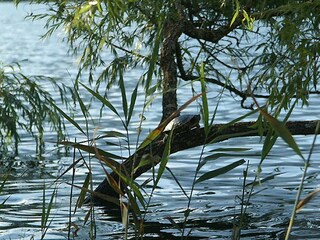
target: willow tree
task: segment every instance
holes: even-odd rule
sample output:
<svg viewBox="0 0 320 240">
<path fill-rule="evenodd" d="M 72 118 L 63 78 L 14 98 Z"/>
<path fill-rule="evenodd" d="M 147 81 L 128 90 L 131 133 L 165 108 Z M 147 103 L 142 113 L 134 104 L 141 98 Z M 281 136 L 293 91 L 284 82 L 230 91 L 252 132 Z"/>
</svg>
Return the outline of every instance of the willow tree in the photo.
<svg viewBox="0 0 320 240">
<path fill-rule="evenodd" d="M 153 85 L 159 85 L 163 94 L 163 118 L 169 116 L 177 107 L 177 80 L 190 81 L 199 80 L 201 65 L 204 64 L 206 82 L 220 86 L 231 93 L 243 108 L 253 108 L 249 97 L 251 93 L 257 98 L 264 98 L 271 107 L 288 107 L 293 99 L 307 105 L 309 96 L 317 93 L 319 58 L 319 1 L 225 1 L 119 1 L 33 1 L 47 4 L 49 12 L 42 14 L 33 13 L 32 17 L 47 17 L 48 35 L 61 27 L 66 31 L 71 50 L 82 53 L 80 70 L 90 69 L 89 79 L 96 82 L 107 81 L 110 88 L 126 70 L 141 66 L 146 70 L 140 81 L 148 93 Z M 113 54 L 113 61 L 108 61 L 103 53 L 107 50 Z M 96 69 L 101 66 L 105 68 L 95 80 L 93 74 L 97 74 Z M 249 95 L 248 85 L 252 91 Z"/>
<path fill-rule="evenodd" d="M 262 99 L 262 106 L 258 108 L 261 113 L 253 132 L 252 123 L 235 125 L 224 129 L 223 134 L 236 133 L 247 135 L 269 134 L 264 131 L 263 117 L 271 122 L 272 127 L 276 128 L 269 137 L 274 136 L 280 129 L 276 118 L 282 110 L 291 110 L 298 104 L 307 106 L 309 97 L 313 94 L 318 94 L 320 39 L 320 14 L 320 0 L 307 1 L 289 0 L 264 1 L 246 0 L 223 0 L 219 1 L 203 0 L 161 0 L 127 1 L 123 0 L 105 1 L 49 1 L 41 0 L 32 2 L 42 3 L 48 6 L 47 12 L 30 14 L 31 18 L 47 18 L 47 36 L 58 30 L 64 29 L 71 51 L 81 55 L 78 78 L 84 71 L 89 72 L 88 80 L 98 88 L 103 81 L 107 83 L 105 91 L 119 84 L 126 85 L 125 72 L 136 68 L 145 69 L 137 83 L 142 85 L 147 96 L 153 95 L 157 91 L 162 93 L 162 122 L 178 110 L 177 97 L 177 89 L 187 81 L 202 81 L 203 94 L 207 94 L 204 86 L 215 85 L 217 90 L 234 97 L 235 104 L 245 109 L 258 109 L 257 100 Z M 218 136 L 214 135 L 221 126 L 209 128 L 207 123 L 207 129 L 198 129 L 174 139 L 172 152 L 207 143 Z M 292 132 L 299 134 L 312 134 L 315 130 L 315 122 L 310 129 L 301 123 L 288 126 Z M 133 169 L 131 160 L 143 155 L 145 150 L 141 148 L 126 161 L 127 170 Z M 97 191 L 110 194 L 111 189 L 106 180 Z M 134 178 L 150 168 L 151 164 L 132 174 Z M 160 146 L 153 145 L 153 149 L 157 149 L 160 157 L 164 150 L 164 143 Z M 203 114 L 209 116 L 205 112 L 207 106 L 202 106 Z M 117 173 L 112 176 L 117 179 Z"/>
<path fill-rule="evenodd" d="M 261 114 L 255 123 L 242 123 L 227 126 L 215 125 L 209 126 L 207 107 L 202 105 L 203 118 L 207 121 L 206 129 L 197 129 L 183 134 L 173 140 L 171 152 L 178 151 L 217 140 L 217 131 L 224 136 L 220 140 L 226 139 L 234 133 L 245 136 L 266 134 L 270 142 L 274 143 L 276 134 L 280 134 L 290 145 L 291 137 L 281 130 L 283 125 L 275 119 L 282 110 L 289 110 L 285 121 L 289 120 L 291 110 L 298 104 L 306 107 L 310 96 L 318 93 L 320 45 L 320 15 L 320 1 L 278 0 L 259 1 L 251 0 L 161 0 L 127 1 L 123 0 L 95 1 L 52 1 L 41 0 L 32 2 L 45 4 L 48 8 L 45 13 L 31 13 L 30 18 L 47 18 L 47 36 L 58 30 L 64 29 L 71 51 L 81 55 L 81 59 L 76 84 L 84 70 L 89 81 L 102 91 L 101 82 L 107 82 L 105 91 L 115 86 L 126 85 L 125 72 L 137 68 L 145 70 L 137 81 L 143 87 L 147 97 L 158 91 L 162 94 L 162 122 L 168 119 L 178 109 L 177 98 L 177 91 L 184 83 L 201 81 L 204 96 L 207 91 L 204 86 L 215 85 L 215 89 L 233 97 L 235 105 L 244 109 L 259 110 Z M 153 153 L 160 157 L 165 149 L 164 141 L 154 141 L 147 144 L 129 157 L 123 166 L 127 174 L 132 168 L 131 176 L 135 178 L 145 171 L 151 168 L 153 163 L 145 164 L 137 171 L 138 159 L 146 154 L 152 145 Z M 300 122 L 287 125 L 293 134 L 312 134 L 315 130 L 316 122 L 306 124 Z M 111 179 L 104 181 L 96 191 L 115 196 L 127 186 L 123 186 L 115 192 L 109 185 Z M 118 172 L 113 172 L 113 179 L 119 180 Z M 291 147 L 299 154 L 295 145 L 291 143 Z M 264 127 L 270 124 L 273 132 Z M 262 102 L 260 108 L 257 102 Z M 263 119 L 268 120 L 266 125 Z"/>
<path fill-rule="evenodd" d="M 30 18 L 47 18 L 47 36 L 62 28 L 66 33 L 66 38 L 70 46 L 70 50 L 81 55 L 78 78 L 84 70 L 89 71 L 89 81 L 99 87 L 101 82 L 107 82 L 107 90 L 120 80 L 127 84 L 123 77 L 125 72 L 139 67 L 145 70 L 138 81 L 144 87 L 146 94 L 150 95 L 157 91 L 162 92 L 162 120 L 167 119 L 177 108 L 177 90 L 184 81 L 199 81 L 202 77 L 207 84 L 216 85 L 235 98 L 235 103 L 245 109 L 254 109 L 253 99 L 262 98 L 271 112 L 279 113 L 283 109 L 287 109 L 298 102 L 307 106 L 310 95 L 318 93 L 319 67 L 319 54 L 320 50 L 319 37 L 319 13 L 320 1 L 256 1 L 252 0 L 220 1 L 190 0 L 170 1 L 126 1 L 122 0 L 112 1 L 47 1 L 42 0 L 34 2 L 47 4 L 47 12 L 41 13 L 31 13 Z M 110 52 L 114 57 L 110 60 Z"/>
</svg>

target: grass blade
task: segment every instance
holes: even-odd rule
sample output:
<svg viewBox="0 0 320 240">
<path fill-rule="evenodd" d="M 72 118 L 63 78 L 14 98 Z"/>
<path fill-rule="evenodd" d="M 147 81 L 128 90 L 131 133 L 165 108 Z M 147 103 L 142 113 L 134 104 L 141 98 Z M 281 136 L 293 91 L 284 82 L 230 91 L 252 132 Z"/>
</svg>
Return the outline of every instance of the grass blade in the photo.
<svg viewBox="0 0 320 240">
<path fill-rule="evenodd" d="M 223 140 L 221 139 L 225 139 L 233 137 L 242 136 L 243 134 L 244 133 L 237 134 L 233 134 L 218 136 L 220 135 L 218 133 L 223 131 L 223 130 L 236 123 L 258 112 L 260 110 L 256 109 L 250 112 L 235 119 L 224 125 L 224 126 L 217 130 L 217 133 L 218 137 L 214 138 L 210 143 L 214 143 Z M 253 130 L 254 133 L 257 130 Z"/>
<path fill-rule="evenodd" d="M 66 183 L 67 184 L 71 186 L 75 187 L 89 193 L 95 197 L 97 197 L 105 201 L 112 203 L 116 205 L 119 205 L 119 200 L 113 196 L 96 192 L 87 188 L 81 187 L 74 184 Z"/>
<path fill-rule="evenodd" d="M 260 156 L 260 153 L 256 153 L 240 154 L 222 153 L 214 153 L 214 154 L 207 156 L 202 160 L 198 166 L 197 170 L 198 170 L 204 166 L 208 161 L 212 161 L 223 157 L 246 157 L 253 157 Z"/>
<path fill-rule="evenodd" d="M 248 86 L 248 89 L 251 94 L 252 98 L 256 105 L 258 109 L 261 114 L 270 125 L 281 138 L 287 143 L 289 147 L 293 149 L 296 153 L 298 155 L 304 160 L 306 160 L 305 159 L 302 154 L 292 135 L 288 129 L 285 124 L 279 121 L 268 113 L 263 109 L 260 107 L 257 101 L 253 95 L 250 89 L 250 86 Z M 292 111 L 292 110 L 293 109 L 289 110 Z"/>
<path fill-rule="evenodd" d="M 81 208 L 81 207 L 83 204 L 85 200 L 86 196 L 86 192 L 87 191 L 83 190 L 89 188 L 90 181 L 92 177 L 92 173 L 90 171 L 87 175 L 82 187 L 84 188 L 82 188 L 77 201 L 75 210 L 75 212 L 77 208 Z"/>
<path fill-rule="evenodd" d="M 125 124 L 129 125 L 133 112 L 136 101 L 138 88 L 138 84 L 133 91 L 131 97 L 129 110 L 128 114 L 127 123 Z"/>
<path fill-rule="evenodd" d="M 78 143 L 76 143 L 68 141 L 62 141 L 58 143 L 65 146 L 67 146 L 79 149 L 84 151 L 88 153 L 96 154 L 97 153 L 107 158 L 110 158 L 112 161 L 113 157 L 115 159 L 121 159 L 123 158 L 119 156 L 105 151 L 96 147 L 92 146 L 85 145 Z"/>
<path fill-rule="evenodd" d="M 88 129 L 88 123 L 87 119 L 89 115 L 89 111 L 88 111 L 89 109 L 87 108 L 82 100 L 82 98 L 80 97 L 78 89 L 79 89 L 77 84 L 76 86 L 75 84 L 74 89 L 77 89 L 73 92 L 75 92 L 75 95 L 80 106 L 80 108 L 85 119 L 86 119 L 86 124 Z"/>
<path fill-rule="evenodd" d="M 304 158 L 301 152 L 292 135 L 286 126 L 286 125 L 276 119 L 262 109 L 259 109 L 260 112 L 268 122 L 271 126 L 276 132 L 288 145 L 291 149 L 292 148 L 303 160 Z"/>
<path fill-rule="evenodd" d="M 310 193 L 303 199 L 299 202 L 296 208 L 296 211 L 297 213 L 301 211 L 301 209 L 315 197 L 317 196 L 315 195 L 318 195 L 320 191 L 320 188 L 317 189 Z"/>
<path fill-rule="evenodd" d="M 123 77 L 121 74 L 119 81 L 119 85 L 121 93 L 122 99 L 122 106 L 126 121 L 127 123 L 128 115 L 128 106 L 126 94 L 126 91 L 124 83 Z"/>
<path fill-rule="evenodd" d="M 171 141 L 173 132 L 173 128 L 170 132 L 169 136 L 166 141 L 165 149 L 164 149 L 160 164 L 157 175 L 156 180 L 154 184 L 156 186 L 157 186 L 160 179 L 165 169 L 169 159 L 171 148 Z"/>
<path fill-rule="evenodd" d="M 86 135 L 86 134 L 75 120 L 70 117 L 61 109 L 53 102 L 51 100 L 50 103 L 62 116 L 66 119 L 81 132 L 85 135 Z"/>
<path fill-rule="evenodd" d="M 198 178 L 195 183 L 197 184 L 206 180 L 213 178 L 217 176 L 225 173 L 245 163 L 245 162 L 244 158 L 233 163 L 218 169 L 211 171 L 207 172 Z"/>
<path fill-rule="evenodd" d="M 206 85 L 204 73 L 204 63 L 202 63 L 201 66 L 201 73 L 200 71 L 201 77 L 200 76 L 201 83 L 202 101 L 202 117 L 204 125 L 205 132 L 208 133 L 209 131 L 209 112 L 207 96 L 206 91 Z"/>
<path fill-rule="evenodd" d="M 165 16 L 164 14 L 160 14 L 162 15 L 158 16 L 158 23 L 160 23 L 157 27 L 157 33 L 154 40 L 154 44 L 153 46 L 151 58 L 149 64 L 149 68 L 147 74 L 147 78 L 145 86 L 146 92 L 148 92 L 152 82 L 154 70 L 157 64 L 158 59 L 159 55 L 160 44 L 161 44 L 163 37 L 164 18 Z"/>
<path fill-rule="evenodd" d="M 94 91 L 86 86 L 84 84 L 80 83 L 90 94 L 99 100 L 102 104 L 106 106 L 121 119 L 121 118 L 120 114 L 119 114 L 114 106 L 106 99 L 98 93 Z"/>
<path fill-rule="evenodd" d="M 136 196 L 143 207 L 144 209 L 145 207 L 145 201 L 143 196 L 140 191 L 138 187 L 135 183 L 131 178 L 124 175 L 125 174 L 121 174 L 119 175 L 121 179 L 126 185 L 126 186 L 130 187 L 130 189 L 134 192 L 135 196 Z M 129 193 L 128 196 L 129 198 Z"/>
<path fill-rule="evenodd" d="M 47 198 L 45 196 L 46 188 L 44 184 L 43 193 L 43 200 L 41 220 L 41 224 L 42 234 L 41 239 L 45 239 L 44 238 L 51 222 L 47 225 L 51 210 L 52 210 L 53 202 L 54 198 L 56 194 L 56 189 L 52 192 L 50 200 L 46 211 L 46 203 L 45 199 Z"/>
</svg>

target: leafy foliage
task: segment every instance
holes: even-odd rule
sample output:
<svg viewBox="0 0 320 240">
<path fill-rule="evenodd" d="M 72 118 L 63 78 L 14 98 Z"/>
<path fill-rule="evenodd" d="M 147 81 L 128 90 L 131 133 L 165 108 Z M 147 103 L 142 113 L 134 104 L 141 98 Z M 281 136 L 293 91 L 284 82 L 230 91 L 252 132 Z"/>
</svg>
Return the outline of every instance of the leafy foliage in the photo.
<svg viewBox="0 0 320 240">
<path fill-rule="evenodd" d="M 205 62 L 206 81 L 225 88 L 242 99 L 242 107 L 250 107 L 250 103 L 244 104 L 249 95 L 246 90 L 248 85 L 252 86 L 255 97 L 268 99 L 270 106 L 279 105 L 283 95 L 287 99 L 282 103 L 285 108 L 289 107 L 291 98 L 300 99 L 303 104 L 307 104 L 309 95 L 313 93 L 318 93 L 319 63 L 319 1 L 246 1 L 242 0 L 230 1 L 149 1 L 47 1 L 39 0 L 33 2 L 44 3 L 48 6 L 49 12 L 30 15 L 33 19 L 42 18 L 47 18 L 47 36 L 61 27 L 67 32 L 67 38 L 73 52 L 82 53 L 80 70 L 89 69 L 89 80 L 93 81 L 93 74 L 98 73 L 98 80 L 94 82 L 99 85 L 103 81 L 108 81 L 108 88 L 127 70 L 133 67 L 141 67 L 146 70 L 141 76 L 143 85 L 150 86 L 151 74 L 157 79 L 161 80 L 160 68 L 154 53 L 159 54 L 159 47 L 155 47 L 163 37 L 161 33 L 163 24 L 168 21 L 179 21 L 182 28 L 182 34 L 177 44 L 178 48 L 176 58 L 180 79 L 187 81 L 200 79 L 202 69 L 201 64 Z"/>
<path fill-rule="evenodd" d="M 49 79 L 44 77 L 36 77 L 30 78 L 19 72 L 19 65 L 14 66 L 10 65 L 3 65 L 0 69 L 0 113 L 1 117 L 0 122 L 0 135 L 1 147 L 7 149 L 0 149 L 2 151 L 7 150 L 8 144 L 13 143 L 16 153 L 18 150 L 18 144 L 20 140 L 20 131 L 22 129 L 33 135 L 37 143 L 37 150 L 41 150 L 44 144 L 43 139 L 44 130 L 47 123 L 56 131 L 60 137 L 63 135 L 64 126 L 62 120 L 61 115 L 53 109 L 52 104 L 54 101 L 48 92 L 42 89 L 38 82 L 45 79 L 52 82 L 53 86 L 57 87 L 61 94 L 62 100 L 66 89 L 60 88 L 55 84 L 53 79 Z"/>
<path fill-rule="evenodd" d="M 164 52 L 164 44 L 171 44 L 172 55 L 174 60 L 170 66 L 174 77 L 182 81 L 200 81 L 202 96 L 202 112 L 206 133 L 210 130 L 209 117 L 212 104 L 209 100 L 207 89 L 212 84 L 233 96 L 243 108 L 249 108 L 253 111 L 229 123 L 237 122 L 259 110 L 260 115 L 255 126 L 262 134 L 268 130 L 262 154 L 261 162 L 265 159 L 279 135 L 298 155 L 303 156 L 290 133 L 277 118 L 282 110 L 289 110 L 285 122 L 289 117 L 291 112 L 298 102 L 307 105 L 310 94 L 318 94 L 319 67 L 320 47 L 319 43 L 320 1 L 279 0 L 275 1 L 229 0 L 217 1 L 191 0 L 129 1 L 58 1 L 36 0 L 35 3 L 43 3 L 48 7 L 47 12 L 30 14 L 31 19 L 47 18 L 47 32 L 44 37 L 50 36 L 53 32 L 62 29 L 66 32 L 71 52 L 82 55 L 76 82 L 77 87 L 83 72 L 88 70 L 88 81 L 96 85 L 96 92 L 86 85 L 80 83 L 88 92 L 118 117 L 126 131 L 126 141 L 130 149 L 128 130 L 137 95 L 138 83 L 145 87 L 145 99 L 162 86 L 166 94 L 162 57 L 169 53 Z M 87 146 L 73 143 L 73 147 L 95 154 L 97 158 L 114 171 L 126 186 L 129 201 L 137 216 L 142 217 L 137 201 L 146 210 L 150 201 L 146 203 L 139 188 L 134 182 L 133 177 L 122 173 L 117 162 L 110 158 L 110 154 L 92 146 Z M 242 159 L 218 169 L 213 169 L 198 177 L 199 170 L 208 159 L 202 159 L 205 145 L 201 151 L 190 193 L 187 197 L 188 201 L 182 233 L 184 237 L 186 222 L 191 211 L 190 205 L 195 185 L 225 173 L 244 163 Z M 116 84 L 120 85 L 123 117 L 107 98 L 107 90 Z M 166 168 L 171 146 L 168 141 L 157 176 L 154 180 L 155 186 Z M 135 83 L 128 83 L 124 77 L 127 70 L 132 68 L 141 69 L 141 74 Z M 165 126 L 160 124 L 140 146 L 136 144 L 138 150 L 149 145 L 161 132 L 161 128 Z M 107 180 L 116 192 L 122 194 L 119 184 L 106 170 Z M 57 106 L 56 110 L 81 131 L 85 134 L 77 123 Z M 130 84 L 135 87 L 129 104 L 127 100 L 127 87 Z M 98 89 L 103 82 L 107 82 L 105 95 L 99 93 Z M 256 102 L 259 98 L 264 100 L 264 106 L 260 107 Z M 174 42 L 167 41 L 171 35 L 175 35 Z M 210 158 L 215 159 L 224 155 L 216 154 Z M 87 188 L 91 175 L 89 176 L 84 187 Z M 83 189 L 81 203 L 87 189 Z M 147 161 L 153 161 L 152 157 L 147 156 Z M 175 91 L 175 86 L 167 91 Z M 254 110 L 254 101 L 258 109 Z M 18 105 L 22 111 L 26 109 Z M 227 136 L 219 136 L 223 140 Z M 132 163 L 133 171 L 137 171 Z M 70 141 L 63 144 L 69 145 Z M 212 142 L 220 140 L 216 138 Z"/>
</svg>

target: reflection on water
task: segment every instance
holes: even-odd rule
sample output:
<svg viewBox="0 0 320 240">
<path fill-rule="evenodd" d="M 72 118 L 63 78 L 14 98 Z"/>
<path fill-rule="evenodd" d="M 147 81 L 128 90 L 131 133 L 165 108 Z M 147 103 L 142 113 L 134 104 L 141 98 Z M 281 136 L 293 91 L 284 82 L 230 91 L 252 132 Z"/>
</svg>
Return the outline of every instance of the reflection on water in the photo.
<svg viewBox="0 0 320 240">
<path fill-rule="evenodd" d="M 73 214 L 75 201 L 79 191 L 73 188 L 73 198 L 70 199 L 71 186 L 67 184 L 72 182 L 72 171 L 67 172 L 59 180 L 55 181 L 72 163 L 72 156 L 66 156 L 58 152 L 54 143 L 55 136 L 49 132 L 45 135 L 48 141 L 45 155 L 40 158 L 34 154 L 33 138 L 23 137 L 20 146 L 20 155 L 15 159 L 7 159 L 1 162 L 0 173 L 3 178 L 8 172 L 9 176 L 0 198 L 0 202 L 7 201 L 0 209 L 0 239 L 37 239 L 41 237 L 41 225 L 43 206 L 43 196 L 45 196 L 47 207 L 53 193 L 57 194 L 47 223 L 51 225 L 46 233 L 45 239 L 66 239 L 68 235 L 67 226 L 70 218 L 72 225 L 71 236 L 77 239 L 89 239 L 90 225 L 83 225 L 88 208 L 84 207 Z M 255 177 L 261 149 L 260 139 L 255 137 L 230 140 L 207 147 L 205 152 L 219 148 L 249 148 L 250 150 L 237 156 L 221 157 L 205 165 L 199 174 L 221 167 L 243 158 L 248 162 L 249 173 L 245 183 L 243 173 L 247 166 L 243 165 L 228 173 L 196 185 L 191 206 L 192 211 L 186 230 L 192 230 L 191 236 L 201 238 L 231 239 L 235 218 L 240 214 L 243 185 L 252 182 Z M 274 177 L 255 187 L 243 222 L 242 239 L 282 239 L 288 223 L 303 167 L 303 163 L 280 139 L 268 158 L 263 162 L 263 171 L 259 174 L 260 180 L 274 174 Z M 23 5 L 17 9 L 9 3 L 0 3 L 0 24 L 2 31 L 0 42 L 1 60 L 7 63 L 28 59 L 21 63 L 23 72 L 27 70 L 29 74 L 43 74 L 56 77 L 64 82 L 70 82 L 77 71 L 74 58 L 66 56 L 67 48 L 56 35 L 43 42 L 37 40 L 42 31 L 43 22 L 27 22 L 22 19 L 31 6 Z M 147 217 L 145 232 L 147 236 L 172 239 L 181 233 L 169 222 L 168 216 L 176 222 L 184 220 L 184 211 L 187 206 L 187 198 L 170 173 L 166 171 L 153 196 Z M 195 148 L 171 155 L 168 165 L 186 193 L 190 193 L 190 187 L 202 148 Z M 298 215 L 293 232 L 293 239 L 319 238 L 319 199 L 316 198 Z M 103 209 L 97 208 L 95 214 L 97 239 L 117 239 L 123 236 L 123 227 L 117 219 L 104 213 Z M 99 104 L 92 103 L 92 117 L 94 121 L 90 126 L 91 131 L 98 126 L 100 132 L 111 130 L 123 131 L 120 121 L 108 112 L 99 120 Z M 232 98 L 225 97 L 217 115 L 216 122 L 227 122 L 242 114 Z M 145 115 L 147 119 L 143 126 L 144 134 L 157 125 L 160 118 L 160 98 L 156 100 Z M 303 195 L 318 187 L 319 164 L 312 161 Z M 308 111 L 297 110 L 293 115 L 296 120 L 313 119 L 319 115 L 319 100 L 313 99 Z M 139 117 L 143 104 L 143 96 L 139 96 L 130 134 L 134 141 L 139 121 Z M 82 185 L 88 170 L 82 165 L 75 170 L 74 185 Z M 307 154 L 313 137 L 300 136 L 296 138 L 304 154 Z M 99 163 L 92 161 L 95 183 L 97 184 L 105 177 Z M 114 90 L 109 93 L 109 100 L 117 107 L 121 108 L 119 93 Z M 82 136 L 71 126 L 67 128 L 71 138 Z M 139 178 L 137 182 L 142 183 L 153 176 L 150 171 Z M 131 72 L 128 78 L 134 82 L 140 73 Z M 199 111 L 196 103 L 186 110 L 191 113 Z M 80 124 L 86 122 L 80 113 L 75 117 Z M 314 161 L 319 158 L 320 150 L 316 147 L 313 157 Z M 180 92 L 180 102 L 186 101 L 190 97 Z M 121 155 L 127 154 L 115 148 L 115 153 Z M 244 196 L 246 202 L 249 188 L 246 188 Z M 89 93 L 81 93 L 84 98 Z"/>
</svg>

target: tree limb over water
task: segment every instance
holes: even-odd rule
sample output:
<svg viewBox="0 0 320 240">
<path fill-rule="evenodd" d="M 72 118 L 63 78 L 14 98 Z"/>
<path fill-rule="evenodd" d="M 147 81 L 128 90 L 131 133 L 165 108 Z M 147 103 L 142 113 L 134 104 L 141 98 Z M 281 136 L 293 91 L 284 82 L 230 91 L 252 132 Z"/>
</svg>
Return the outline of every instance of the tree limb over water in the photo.
<svg viewBox="0 0 320 240">
<path fill-rule="evenodd" d="M 256 127 L 257 122 L 253 121 L 251 122 L 239 122 L 231 125 L 227 124 L 216 124 L 212 125 L 208 135 L 206 136 L 204 128 L 196 128 L 189 131 L 186 131 L 174 134 L 171 144 L 171 154 L 177 152 L 206 144 L 210 144 L 237 137 L 261 136 L 261 135 Z M 135 179 L 159 163 L 164 151 L 165 145 L 165 141 L 163 141 L 164 134 L 163 135 L 144 148 L 139 150 L 124 161 L 120 166 L 121 172 L 129 176 L 133 176 L 133 179 Z M 91 195 L 87 200 L 87 204 L 91 200 L 96 204 L 113 208 L 117 206 L 114 204 L 105 200 L 110 197 L 113 199 L 120 199 L 118 194 L 109 183 L 106 178 L 95 190 L 96 194 Z M 286 126 L 292 135 L 310 135 L 315 134 L 317 122 L 318 121 L 315 120 L 311 121 L 291 121 L 286 123 Z M 115 182 L 121 182 L 118 175 L 114 172 L 109 175 L 111 175 Z M 147 159 L 149 160 L 148 164 L 144 164 L 140 166 L 141 161 Z M 124 193 L 126 188 L 125 184 L 121 184 L 120 188 Z M 107 195 L 104 199 L 100 198 L 101 194 Z M 262 134 L 263 135 L 267 134 L 267 130 L 265 130 Z M 131 171 L 135 168 L 134 172 Z"/>
</svg>

